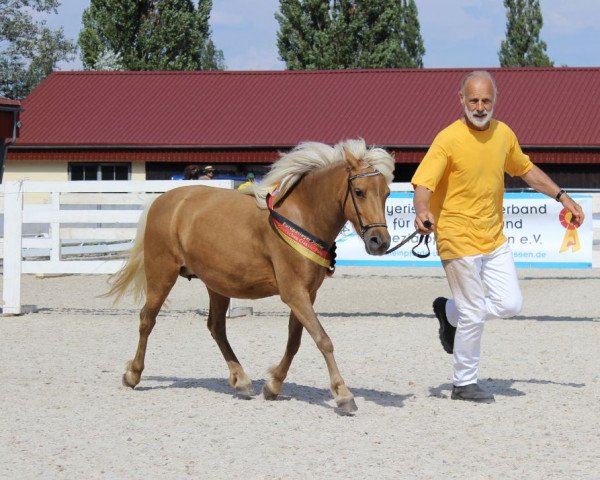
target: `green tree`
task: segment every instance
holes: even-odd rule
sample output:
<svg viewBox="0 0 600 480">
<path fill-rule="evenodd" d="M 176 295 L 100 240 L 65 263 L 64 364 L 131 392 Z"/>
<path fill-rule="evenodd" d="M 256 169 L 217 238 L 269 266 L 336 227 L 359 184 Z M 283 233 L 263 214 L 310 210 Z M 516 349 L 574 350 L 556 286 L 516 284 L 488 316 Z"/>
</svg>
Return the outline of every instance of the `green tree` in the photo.
<svg viewBox="0 0 600 480">
<path fill-rule="evenodd" d="M 501 67 L 549 66 L 554 65 L 546 53 L 547 44 L 540 40 L 540 32 L 543 25 L 543 19 L 539 0 L 504 0 L 504 5 L 507 10 L 506 39 L 502 41 L 499 57 Z"/>
<path fill-rule="evenodd" d="M 277 35 L 277 44 L 281 58 L 285 61 L 288 68 L 292 70 L 303 69 L 319 69 L 322 65 L 333 61 L 333 53 L 328 42 L 328 33 L 331 27 L 331 23 L 329 2 L 325 0 L 280 0 L 280 13 L 274 14 L 280 25 L 280 29 Z"/>
<path fill-rule="evenodd" d="M 94 66 L 94 70 L 101 71 L 115 71 L 124 70 L 121 61 L 120 55 L 116 53 L 111 50 L 105 50 L 96 60 Z"/>
<path fill-rule="evenodd" d="M 280 0 L 280 9 L 275 15 L 280 27 L 277 36 L 277 44 L 280 57 L 285 62 L 288 69 L 402 68 L 414 68 L 423 66 L 422 58 L 425 52 L 418 19 L 418 13 L 415 0 Z"/>
<path fill-rule="evenodd" d="M 408 55 L 408 61 L 405 67 L 416 68 L 423 68 L 423 57 L 425 53 L 424 43 L 420 31 L 420 24 L 418 18 L 418 11 L 415 0 L 402 0 L 403 6 L 403 45 L 405 50 Z"/>
<path fill-rule="evenodd" d="M 225 68 L 222 50 L 216 49 L 211 37 L 209 21 L 213 0 L 200 0 L 197 8 L 191 0 L 91 0 L 90 6 L 83 13 L 83 29 L 78 37 L 84 69 L 98 69 L 102 67 L 107 56 L 117 58 L 119 67 L 128 70 L 217 70 Z"/>
<path fill-rule="evenodd" d="M 32 11 L 40 14 L 57 13 L 57 8 L 60 4 L 58 0 L 0 0 L 0 95 L 14 99 L 22 99 L 48 75 L 54 70 L 59 62 L 72 60 L 76 50 L 76 46 L 64 37 L 64 29 L 51 30 L 44 20 L 34 20 Z"/>
</svg>

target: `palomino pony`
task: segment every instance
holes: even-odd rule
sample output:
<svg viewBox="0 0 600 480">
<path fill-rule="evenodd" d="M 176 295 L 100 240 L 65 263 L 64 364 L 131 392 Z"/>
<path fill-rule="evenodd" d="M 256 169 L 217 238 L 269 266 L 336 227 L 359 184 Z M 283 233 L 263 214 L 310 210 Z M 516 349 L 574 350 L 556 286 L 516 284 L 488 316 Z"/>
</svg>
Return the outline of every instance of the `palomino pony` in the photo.
<svg viewBox="0 0 600 480">
<path fill-rule="evenodd" d="M 313 307 L 317 292 L 333 263 L 335 238 L 348 219 L 360 235 L 369 254 L 383 256 L 390 245 L 390 236 L 386 226 L 384 209 L 394 166 L 393 158 L 381 148 L 367 148 L 363 140 L 348 140 L 333 147 L 313 142 L 300 144 L 277 161 L 260 184 L 241 191 L 199 186 L 180 187 L 161 194 L 146 210 L 141 218 L 136 239 L 127 262 L 115 275 L 108 295 L 114 295 L 118 299 L 130 289 L 146 300 L 140 314 L 139 340 L 135 357 L 128 364 L 123 379 L 124 384 L 133 388 L 140 382 L 148 339 L 160 309 L 179 276 L 199 278 L 206 286 L 210 300 L 207 326 L 221 351 L 229 369 L 229 383 L 241 397 L 255 396 L 252 384 L 233 351 L 226 336 L 226 313 L 231 298 L 256 299 L 278 294 L 290 308 L 289 335 L 284 355 L 279 364 L 270 370 L 271 377 L 264 385 L 263 392 L 265 399 L 277 399 L 294 356 L 299 348 L 303 329 L 307 330 L 324 356 L 329 373 L 331 390 L 341 413 L 354 412 L 357 406 L 338 369 L 333 353 L 333 345 L 318 319 Z"/>
</svg>

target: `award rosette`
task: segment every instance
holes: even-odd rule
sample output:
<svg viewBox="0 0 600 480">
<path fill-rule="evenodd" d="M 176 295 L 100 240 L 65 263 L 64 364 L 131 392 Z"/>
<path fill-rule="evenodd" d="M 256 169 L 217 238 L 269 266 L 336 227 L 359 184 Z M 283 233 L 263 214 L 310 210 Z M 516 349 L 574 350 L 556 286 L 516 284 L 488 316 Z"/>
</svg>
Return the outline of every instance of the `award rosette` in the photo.
<svg viewBox="0 0 600 480">
<path fill-rule="evenodd" d="M 581 247 L 577 231 L 578 225 L 573 222 L 573 214 L 564 207 L 559 214 L 559 219 L 561 224 L 566 230 L 559 252 L 562 253 L 570 249 L 573 252 L 579 251 Z"/>
</svg>

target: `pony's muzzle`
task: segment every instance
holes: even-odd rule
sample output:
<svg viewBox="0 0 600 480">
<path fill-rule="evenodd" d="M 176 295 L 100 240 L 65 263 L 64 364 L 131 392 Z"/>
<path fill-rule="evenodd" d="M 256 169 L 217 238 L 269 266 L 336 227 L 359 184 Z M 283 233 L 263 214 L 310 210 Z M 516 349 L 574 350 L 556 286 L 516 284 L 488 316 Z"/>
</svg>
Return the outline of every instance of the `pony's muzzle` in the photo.
<svg viewBox="0 0 600 480">
<path fill-rule="evenodd" d="M 391 239 L 387 228 L 373 228 L 366 232 L 364 236 L 364 241 L 366 250 L 368 254 L 373 255 L 384 255 L 388 249 L 391 243 Z"/>
</svg>

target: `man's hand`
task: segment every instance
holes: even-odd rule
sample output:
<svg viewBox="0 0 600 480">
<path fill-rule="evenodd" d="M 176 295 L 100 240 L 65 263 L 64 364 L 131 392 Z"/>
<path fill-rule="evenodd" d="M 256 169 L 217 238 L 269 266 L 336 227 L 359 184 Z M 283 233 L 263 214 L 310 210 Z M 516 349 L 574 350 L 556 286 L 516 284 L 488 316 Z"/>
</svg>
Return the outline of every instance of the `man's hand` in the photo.
<svg viewBox="0 0 600 480">
<path fill-rule="evenodd" d="M 583 210 L 579 204 L 569 197 L 567 192 L 560 197 L 560 202 L 572 215 L 572 223 L 578 226 L 582 226 L 585 216 Z"/>
<path fill-rule="evenodd" d="M 417 216 L 414 223 L 417 230 L 422 234 L 431 234 L 434 230 L 435 224 L 433 218 L 429 212 L 421 217 Z"/>
</svg>

